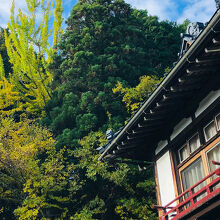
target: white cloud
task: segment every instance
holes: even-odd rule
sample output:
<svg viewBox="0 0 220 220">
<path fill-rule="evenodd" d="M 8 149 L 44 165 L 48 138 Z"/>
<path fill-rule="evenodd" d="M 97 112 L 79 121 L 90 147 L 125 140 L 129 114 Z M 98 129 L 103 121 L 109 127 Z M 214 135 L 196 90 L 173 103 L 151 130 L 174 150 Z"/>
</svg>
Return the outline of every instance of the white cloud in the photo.
<svg viewBox="0 0 220 220">
<path fill-rule="evenodd" d="M 12 4 L 12 0 L 0 0 L 0 27 L 6 27 L 8 22 L 9 22 L 10 18 L 10 11 Z M 25 0 L 15 0 L 15 11 L 19 8 L 21 8 L 23 11 L 25 8 L 25 4 L 26 6 Z"/>
<path fill-rule="evenodd" d="M 208 22 L 214 13 L 216 9 L 215 1 L 213 0 L 186 0 L 187 6 L 184 8 L 182 13 L 177 20 L 179 24 L 180 23 L 182 23 L 187 17 L 190 21 L 194 22 L 196 21 L 203 22 Z"/>
<path fill-rule="evenodd" d="M 192 21 L 198 21 L 205 22 L 209 21 L 209 20 L 215 11 L 216 10 L 215 1 L 213 0 L 159 0 L 125 0 L 125 1 L 138 9 L 147 9 L 150 15 L 156 15 L 162 20 L 168 19 L 166 20 L 178 21 L 176 22 L 181 23 L 187 18 Z"/>
<path fill-rule="evenodd" d="M 178 2 L 173 0 L 133 0 L 125 0 L 126 2 L 130 4 L 134 7 L 138 9 L 147 9 L 150 15 L 157 15 L 160 19 L 164 20 L 168 19 L 170 20 L 177 16 L 177 6 Z"/>
</svg>

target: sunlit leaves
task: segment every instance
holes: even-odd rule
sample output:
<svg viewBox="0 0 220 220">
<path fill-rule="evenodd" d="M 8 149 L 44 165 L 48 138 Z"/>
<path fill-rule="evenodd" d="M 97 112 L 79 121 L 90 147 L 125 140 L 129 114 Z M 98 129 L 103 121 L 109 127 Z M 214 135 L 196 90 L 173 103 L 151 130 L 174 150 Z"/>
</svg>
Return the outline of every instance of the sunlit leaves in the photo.
<svg viewBox="0 0 220 220">
<path fill-rule="evenodd" d="M 74 216 L 77 220 L 79 216 L 87 216 L 88 219 L 100 219 L 101 217 L 105 219 L 111 218 L 130 219 L 156 219 L 156 215 L 152 209 L 152 205 L 155 202 L 153 198 L 154 192 L 154 182 L 150 169 L 141 173 L 138 170 L 136 166 L 130 166 L 124 163 L 112 163 L 112 164 L 105 161 L 99 161 L 98 159 L 99 155 L 96 150 L 97 147 L 106 143 L 105 135 L 100 131 L 97 132 L 92 132 L 87 136 L 80 140 L 81 147 L 73 151 L 74 158 L 76 158 L 78 162 L 73 168 L 74 171 L 72 181 L 79 182 L 73 186 L 80 194 L 77 193 L 78 196 L 82 194 L 83 205 L 79 207 L 77 212 Z M 99 217 L 96 217 L 95 213 L 96 207 L 91 208 L 90 204 L 95 201 L 93 200 L 102 202 L 99 207 Z M 90 189 L 89 185 L 95 185 L 96 187 Z M 81 181 L 77 178 L 81 176 Z M 110 214 L 108 211 L 112 210 Z M 79 191 L 79 185 L 81 186 Z"/>
<path fill-rule="evenodd" d="M 14 89 L 21 94 L 24 94 L 25 98 L 25 111 L 29 112 L 32 114 L 42 116 L 46 102 L 51 98 L 51 90 L 52 74 L 48 71 L 47 66 L 51 61 L 53 53 L 56 51 L 56 45 L 62 32 L 61 28 L 62 18 L 62 5 L 61 0 L 56 0 L 56 7 L 54 10 L 54 26 L 49 27 L 49 23 L 51 19 L 51 15 L 52 5 L 50 1 L 30 0 L 26 0 L 28 10 L 27 15 L 19 9 L 18 15 L 15 18 L 14 7 L 14 0 L 12 5 L 11 12 L 10 23 L 8 24 L 9 32 L 5 32 L 5 43 L 6 45 L 10 63 L 12 64 L 13 72 L 10 77 L 10 81 L 13 85 Z M 53 46 L 50 46 L 50 42 L 52 34 Z M 39 18 L 39 14 L 41 14 L 42 18 Z"/>
<path fill-rule="evenodd" d="M 135 87 L 134 88 L 124 87 L 121 82 L 118 82 L 115 88 L 113 88 L 113 92 L 117 94 L 118 93 L 122 96 L 122 100 L 126 105 L 128 112 L 132 113 L 134 111 L 140 107 L 140 103 L 146 100 L 149 94 L 153 92 L 156 86 L 161 80 L 154 76 L 142 76 L 140 79 L 140 83 Z"/>
<path fill-rule="evenodd" d="M 22 122 L 16 122 L 6 117 L 0 119 L 0 192 L 1 190 L 0 201 L 4 203 L 10 201 L 15 207 L 19 206 L 15 211 L 15 213 L 19 219 L 35 219 L 40 216 L 46 216 L 45 211 L 50 212 L 53 210 L 58 210 L 59 215 L 65 212 L 63 205 L 69 199 L 61 194 L 68 181 L 68 174 L 64 172 L 63 157 L 64 149 L 59 152 L 56 151 L 55 142 L 50 133 L 45 129 L 34 124 L 34 122 L 23 118 Z"/>
</svg>

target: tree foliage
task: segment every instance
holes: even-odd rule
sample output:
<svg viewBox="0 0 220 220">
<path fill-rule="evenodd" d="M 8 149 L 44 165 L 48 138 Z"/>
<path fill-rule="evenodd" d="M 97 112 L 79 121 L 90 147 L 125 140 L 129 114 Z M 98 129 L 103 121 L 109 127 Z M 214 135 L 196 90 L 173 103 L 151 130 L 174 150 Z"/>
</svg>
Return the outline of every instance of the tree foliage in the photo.
<svg viewBox="0 0 220 220">
<path fill-rule="evenodd" d="M 6 77 L 5 74 L 4 64 L 1 55 L 0 56 L 0 98 L 0 112 L 1 116 L 7 116 L 12 115 L 16 112 L 18 112 L 22 110 L 22 98 L 18 92 L 14 91 L 13 86 Z"/>
<path fill-rule="evenodd" d="M 140 79 L 140 83 L 135 87 L 134 88 L 130 87 L 131 88 L 125 87 L 124 88 L 121 82 L 118 82 L 115 88 L 113 88 L 113 93 L 119 93 L 122 97 L 122 103 L 123 101 L 126 105 L 127 110 L 131 113 L 138 109 L 140 106 L 141 102 L 145 101 L 148 97 L 148 95 L 152 93 L 155 88 L 155 86 L 162 80 L 157 79 L 157 77 L 153 76 L 142 76 Z"/>
<path fill-rule="evenodd" d="M 27 10 L 27 15 L 19 9 L 18 15 L 15 17 L 14 6 L 14 0 L 11 9 L 10 23 L 8 25 L 9 32 L 5 31 L 5 42 L 10 63 L 12 64 L 13 74 L 10 75 L 10 81 L 13 85 L 15 90 L 25 97 L 25 108 L 24 110 L 33 114 L 41 115 L 45 105 L 51 96 L 51 90 L 50 85 L 52 81 L 52 75 L 48 70 L 47 66 L 51 61 L 51 57 L 55 50 L 55 45 L 57 42 L 61 33 L 62 11 L 61 0 L 56 0 L 56 7 L 54 10 L 54 24 L 52 28 L 53 32 L 53 45 L 50 47 L 49 40 L 52 33 L 49 24 L 51 16 L 52 5 L 50 1 L 30 0 L 26 0 Z M 42 19 L 38 21 L 39 17 L 37 17 L 38 12 L 42 15 Z"/>
<path fill-rule="evenodd" d="M 78 163 L 75 164 L 72 178 L 73 184 L 71 188 L 74 192 L 72 201 L 75 202 L 74 207 L 75 207 L 73 219 L 152 219 L 156 219 L 156 215 L 151 205 L 155 203 L 154 196 L 154 183 L 152 175 L 152 168 L 139 173 L 137 166 L 128 165 L 124 163 L 117 163 L 110 164 L 106 162 L 97 161 L 99 156 L 95 148 L 106 142 L 104 134 L 100 131 L 91 133 L 79 141 L 81 146 L 73 151 L 74 158 L 78 159 Z M 80 202 L 75 199 L 80 197 Z"/>
<path fill-rule="evenodd" d="M 0 27 L 0 56 L 1 56 L 3 61 L 4 71 L 7 77 L 9 73 L 12 73 L 11 65 L 9 61 L 9 56 L 8 58 L 7 50 L 5 44 L 4 31 L 8 32 L 8 29 L 4 30 L 4 29 Z"/>
<path fill-rule="evenodd" d="M 56 152 L 55 142 L 50 133 L 46 130 L 36 125 L 32 121 L 25 119 L 20 122 L 16 122 L 6 116 L 0 120 L 0 204 L 4 211 L 0 214 L 0 218 L 12 219 L 13 217 L 12 212 L 14 212 L 19 219 L 36 219 L 40 217 L 50 216 L 52 211 L 55 212 L 59 209 L 60 215 L 64 212 L 63 204 L 67 200 L 62 192 L 68 180 L 64 168 L 62 152 Z M 13 207 L 15 211 L 10 209 Z"/>
<path fill-rule="evenodd" d="M 157 17 L 148 15 L 147 11 L 133 9 L 122 0 L 81 0 L 75 5 L 67 22 L 67 27 L 60 42 L 62 17 L 62 0 L 56 0 L 53 17 L 55 22 L 50 30 L 52 2 L 40 0 L 26 0 L 27 8 L 27 15 L 20 10 L 15 17 L 13 2 L 10 22 L 7 30 L 0 34 L 0 184 L 0 218 L 25 220 L 30 219 L 78 219 L 82 220 L 97 219 L 146 219 L 153 220 L 157 217 L 151 205 L 155 203 L 154 196 L 154 183 L 151 167 L 140 172 L 136 165 L 117 161 L 110 163 L 98 161 L 99 155 L 96 148 L 107 143 L 104 132 L 107 128 L 117 129 L 122 126 L 129 114 L 138 108 L 159 82 L 165 70 L 170 68 L 175 60 L 180 44 L 179 34 L 186 26 L 166 21 L 159 21 Z M 53 133 L 36 124 L 45 113 L 43 122 Z M 43 14 L 39 22 L 37 16 L 38 12 Z"/>
<path fill-rule="evenodd" d="M 109 128 L 117 129 L 123 125 L 125 119 L 128 115 L 125 107 L 121 102 L 120 97 L 113 94 L 112 90 L 118 81 L 127 87 L 137 85 L 139 77 L 145 74 L 150 76 L 155 75 L 162 75 L 165 68 L 171 65 L 175 61 L 177 52 L 179 48 L 181 27 L 176 24 L 165 21 L 159 22 L 157 17 L 148 16 L 146 11 L 133 9 L 123 1 L 119 0 L 99 0 L 85 1 L 81 0 L 75 5 L 67 22 L 68 26 L 59 45 L 59 51 L 54 57 L 54 61 L 50 66 L 54 75 L 53 88 L 53 98 L 48 103 L 46 108 L 47 116 L 44 120 L 45 124 L 50 127 L 57 136 L 58 142 L 60 146 L 66 145 L 71 146 L 77 145 L 78 139 L 88 134 L 91 130 L 95 131 L 101 128 L 105 130 Z"/>
</svg>

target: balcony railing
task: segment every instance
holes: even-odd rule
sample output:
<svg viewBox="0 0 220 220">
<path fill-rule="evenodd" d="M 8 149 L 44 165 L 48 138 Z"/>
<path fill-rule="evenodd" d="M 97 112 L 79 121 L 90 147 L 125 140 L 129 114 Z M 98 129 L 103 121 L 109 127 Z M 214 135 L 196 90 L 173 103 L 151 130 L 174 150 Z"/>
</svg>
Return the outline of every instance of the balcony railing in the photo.
<svg viewBox="0 0 220 220">
<path fill-rule="evenodd" d="M 162 209 L 162 216 L 158 219 L 161 220 L 175 220 L 179 219 L 192 211 L 217 195 L 220 194 L 220 168 L 218 168 L 193 186 L 181 194 L 172 201 L 165 206 L 159 206 L 155 205 L 154 207 L 160 209 Z M 195 188 L 201 184 L 205 182 L 205 186 L 196 191 Z M 213 164 L 218 165 L 220 165 L 220 163 L 218 162 L 213 162 Z"/>
</svg>

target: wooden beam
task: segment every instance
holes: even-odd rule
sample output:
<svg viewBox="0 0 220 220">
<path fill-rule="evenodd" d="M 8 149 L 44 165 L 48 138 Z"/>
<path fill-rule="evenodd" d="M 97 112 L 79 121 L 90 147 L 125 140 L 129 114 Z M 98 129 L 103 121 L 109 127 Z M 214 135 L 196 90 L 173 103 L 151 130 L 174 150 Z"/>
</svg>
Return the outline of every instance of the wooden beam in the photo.
<svg viewBox="0 0 220 220">
<path fill-rule="evenodd" d="M 133 151 L 136 147 L 137 149 L 137 145 L 130 145 L 132 146 L 122 148 L 119 150 L 113 150 L 113 154 L 115 155 L 119 155 Z"/>
<path fill-rule="evenodd" d="M 182 85 L 187 84 L 194 84 L 195 82 L 199 82 L 204 80 L 210 77 L 209 76 L 208 74 L 207 74 L 202 74 L 204 73 L 200 74 L 199 78 L 198 75 L 193 75 L 195 74 L 191 75 L 188 75 L 178 78 L 178 83 L 180 84 L 184 84 Z"/>
<path fill-rule="evenodd" d="M 218 65 L 217 63 L 214 67 L 213 65 L 209 67 L 206 66 L 205 68 L 204 66 L 192 67 L 188 69 L 186 69 L 186 72 L 190 75 L 195 73 L 199 73 L 200 74 L 202 72 L 206 73 L 204 74 L 209 74 L 211 72 L 215 71 L 219 69 Z"/>
<path fill-rule="evenodd" d="M 155 107 L 153 111 L 152 109 L 150 114 L 149 117 L 154 118 L 155 118 L 155 117 L 159 119 L 162 118 L 164 117 L 162 116 L 169 114 L 169 112 L 170 112 L 168 108 L 163 109 L 159 108 L 157 108 Z"/>
<path fill-rule="evenodd" d="M 137 145 L 132 145 L 128 147 L 119 146 L 118 145 L 117 150 L 121 151 L 119 150 L 125 150 L 132 149 L 137 147 Z"/>
<path fill-rule="evenodd" d="M 150 108 L 149 112 L 144 112 L 145 116 L 144 115 L 144 120 L 148 117 L 154 116 L 155 114 L 155 112 L 151 109 Z"/>
<path fill-rule="evenodd" d="M 144 132 L 134 136 L 132 139 L 128 140 L 124 140 L 121 142 L 121 146 L 131 147 L 129 146 L 133 145 L 138 145 L 139 143 L 143 143 L 142 144 L 146 142 L 145 140 L 144 142 L 144 139 L 153 137 L 158 132 L 154 131 L 156 132 Z"/>
<path fill-rule="evenodd" d="M 162 119 L 164 114 L 156 113 L 156 112 L 152 114 L 150 113 L 146 115 L 145 115 L 143 119 L 144 119 L 144 123 L 145 122 L 152 120 L 158 120 Z M 140 127 L 142 126 L 137 126 Z"/>
<path fill-rule="evenodd" d="M 148 117 L 144 117 L 143 120 L 144 120 L 144 124 L 148 124 L 148 123 L 153 125 L 157 124 L 161 124 L 160 121 L 159 123 L 157 119 L 150 118 Z"/>
<path fill-rule="evenodd" d="M 115 159 L 119 157 L 119 155 L 116 155 L 108 154 L 104 157 L 104 161 L 105 159 L 106 161 Z"/>
<path fill-rule="evenodd" d="M 170 89 L 172 92 L 178 92 L 191 91 L 199 89 L 203 86 L 202 85 L 196 84 L 188 84 L 188 85 L 186 84 L 185 86 L 185 84 L 181 86 L 171 86 Z"/>
<path fill-rule="evenodd" d="M 167 93 L 163 95 L 161 101 L 160 99 L 160 103 L 164 105 L 164 107 L 175 105 L 178 101 L 180 103 L 183 101 L 179 99 L 173 99 L 169 97 L 168 97 Z M 174 92 L 169 92 L 172 93 Z"/>
<path fill-rule="evenodd" d="M 160 126 L 161 125 L 157 126 L 151 126 L 151 127 L 148 125 L 144 126 L 140 127 L 142 128 L 137 128 L 132 131 L 132 135 L 134 135 L 138 134 L 151 132 L 159 130 L 162 130 L 159 128 Z"/>
<path fill-rule="evenodd" d="M 216 63 L 220 61 L 220 57 L 216 57 L 218 58 L 214 57 L 215 58 L 212 57 L 208 58 L 196 58 L 196 60 L 195 60 L 197 64 L 207 64 L 208 62 L 208 64 L 212 63 Z"/>
<path fill-rule="evenodd" d="M 157 102 L 156 104 L 156 108 L 157 107 L 159 108 L 163 106 L 163 103 L 161 103 Z"/>
<path fill-rule="evenodd" d="M 218 47 L 214 48 L 205 48 L 205 53 L 208 53 L 206 54 L 211 53 L 219 53 L 220 52 L 220 48 Z"/>
<path fill-rule="evenodd" d="M 220 44 L 220 38 L 213 38 L 212 41 L 214 44 Z"/>
<path fill-rule="evenodd" d="M 171 92 L 167 94 L 164 94 L 163 97 L 164 102 L 166 100 L 178 98 L 191 95 L 193 93 L 190 91 L 186 91 L 182 92 Z"/>
<path fill-rule="evenodd" d="M 160 126 L 165 122 L 162 120 L 148 120 L 147 118 L 147 121 L 144 121 L 143 124 L 141 123 L 138 124 L 143 125 L 144 125 L 145 128 L 152 128 L 156 126 Z M 132 130 L 132 133 L 136 133 L 134 132 L 138 131 L 144 127 L 138 127 L 138 126 Z"/>
<path fill-rule="evenodd" d="M 144 161 L 139 161 L 141 160 L 137 161 L 134 161 L 133 158 L 131 162 L 131 160 L 127 161 L 129 160 L 119 159 L 121 160 L 116 161 L 118 160 L 112 161 L 115 163 L 123 163 L 135 165 L 140 165 L 144 167 L 147 166 L 148 167 L 152 166 L 152 163 Z"/>
<path fill-rule="evenodd" d="M 156 105 L 155 109 L 159 109 L 157 110 L 161 109 L 165 109 L 171 107 L 173 107 L 174 105 L 174 107 L 178 104 L 182 102 L 182 100 L 178 100 L 174 101 L 170 100 L 172 101 L 167 100 L 169 101 L 165 101 L 161 100 L 160 102 L 156 103 Z"/>
</svg>

